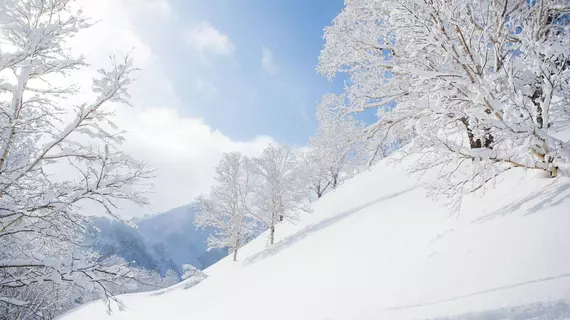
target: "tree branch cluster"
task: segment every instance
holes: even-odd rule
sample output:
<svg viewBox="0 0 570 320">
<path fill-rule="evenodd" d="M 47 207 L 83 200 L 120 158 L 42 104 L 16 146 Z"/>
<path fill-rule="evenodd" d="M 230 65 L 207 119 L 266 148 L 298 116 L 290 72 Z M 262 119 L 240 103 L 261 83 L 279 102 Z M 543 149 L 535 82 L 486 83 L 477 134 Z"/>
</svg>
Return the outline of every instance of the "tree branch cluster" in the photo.
<svg viewBox="0 0 570 320">
<path fill-rule="evenodd" d="M 77 303 L 73 300 L 89 291 L 108 300 L 114 299 L 113 287 L 127 279 L 134 279 L 124 264 L 114 265 L 104 262 L 82 245 L 83 235 L 91 224 L 88 217 L 97 206 L 110 216 L 117 219 L 116 210 L 122 201 L 130 201 L 142 205 L 148 203 L 144 195 L 149 186 L 145 182 L 153 172 L 143 163 L 135 160 L 120 150 L 121 134 L 109 120 L 112 115 L 110 104 L 128 104 L 128 87 L 135 69 L 129 56 L 122 59 L 112 58 L 110 69 L 101 69 L 93 81 L 90 93 L 86 94 L 74 85 L 59 86 L 54 83 L 55 75 L 69 76 L 86 65 L 83 57 L 74 55 L 66 44 L 67 40 L 92 24 L 80 13 L 73 11 L 73 0 L 8 0 L 1 3 L 0 38 L 5 45 L 0 53 L 0 312 L 9 319 L 47 319 Z M 77 104 L 69 104 L 81 96 L 94 97 Z"/>
<path fill-rule="evenodd" d="M 521 1 L 517 0 L 388 0 L 384 1 L 354 0 L 347 3 L 344 9 L 325 30 L 325 46 L 319 58 L 318 72 L 330 77 L 342 72 L 350 76 L 344 91 L 335 97 L 343 102 L 342 113 L 355 114 L 371 109 L 376 110 L 379 121 L 367 127 L 370 140 L 394 142 L 419 159 L 413 171 L 439 171 L 438 182 L 433 187 L 434 194 L 450 199 L 454 209 L 459 209 L 461 196 L 478 190 L 500 173 L 510 168 L 528 168 L 544 171 L 553 177 L 569 173 L 569 143 L 558 139 L 560 131 L 570 121 L 569 104 L 570 64 L 568 60 L 570 49 L 570 11 L 566 0 Z"/>
</svg>

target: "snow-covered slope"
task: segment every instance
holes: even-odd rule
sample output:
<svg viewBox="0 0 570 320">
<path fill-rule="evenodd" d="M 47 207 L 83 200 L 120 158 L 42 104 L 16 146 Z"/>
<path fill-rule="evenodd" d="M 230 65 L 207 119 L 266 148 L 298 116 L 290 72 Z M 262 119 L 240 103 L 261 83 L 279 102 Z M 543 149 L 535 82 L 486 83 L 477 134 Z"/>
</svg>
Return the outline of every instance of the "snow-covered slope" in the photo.
<svg viewBox="0 0 570 320">
<path fill-rule="evenodd" d="M 495 189 L 489 190 L 484 197 L 465 199 L 466 208 L 459 217 L 450 217 L 446 210 L 425 197 L 425 192 L 416 179 L 408 177 L 397 168 L 380 162 L 372 169 L 352 179 L 314 204 L 314 213 L 305 217 L 296 225 L 279 225 L 276 234 L 277 244 L 267 248 L 264 234 L 241 249 L 238 264 L 226 258 L 204 271 L 210 276 L 198 285 L 187 289 L 182 285 L 159 295 L 148 293 L 120 297 L 129 310 L 113 312 L 111 319 L 181 319 L 220 320 L 225 319 L 270 320 L 397 319 L 417 319 L 451 317 L 445 319 L 481 319 L 528 318 L 532 315 L 549 313 L 555 320 L 570 315 L 570 272 L 570 178 L 547 179 L 534 172 L 512 170 L 500 178 Z M 108 319 L 103 304 L 98 301 L 66 315 L 62 319 Z"/>
</svg>

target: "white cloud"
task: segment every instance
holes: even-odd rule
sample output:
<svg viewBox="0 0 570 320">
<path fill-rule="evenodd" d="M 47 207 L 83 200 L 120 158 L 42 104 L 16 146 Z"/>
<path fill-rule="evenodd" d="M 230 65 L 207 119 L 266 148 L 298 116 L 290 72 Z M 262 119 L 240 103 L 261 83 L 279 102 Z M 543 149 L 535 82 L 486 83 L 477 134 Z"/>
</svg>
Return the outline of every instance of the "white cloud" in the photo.
<svg viewBox="0 0 570 320">
<path fill-rule="evenodd" d="M 261 64 L 262 68 L 267 74 L 274 75 L 278 73 L 278 66 L 275 61 L 274 58 L 272 51 L 268 48 L 264 46 L 262 49 Z"/>
<path fill-rule="evenodd" d="M 196 78 L 195 83 L 196 87 L 199 92 L 208 95 L 214 95 L 217 93 L 217 89 L 213 84 L 206 80 L 200 78 Z"/>
<path fill-rule="evenodd" d="M 170 17 L 173 15 L 173 11 L 168 0 L 125 0 L 126 4 L 130 10 L 139 10 L 139 12 L 152 13 L 163 15 Z"/>
<path fill-rule="evenodd" d="M 171 83 L 162 71 L 159 58 L 154 54 L 153 49 L 138 36 L 131 19 L 145 19 L 157 23 L 169 19 L 171 12 L 165 0 L 140 0 L 146 3 L 144 7 L 133 10 L 131 5 L 134 0 L 82 0 L 85 13 L 100 21 L 91 30 L 87 30 L 73 40 L 73 48 L 85 54 L 89 62 L 93 65 L 92 69 L 77 75 L 74 81 L 89 84 L 89 78 L 96 69 L 108 64 L 108 55 L 114 53 L 120 54 L 128 52 L 135 46 L 136 66 L 141 68 L 131 89 L 133 107 L 119 107 L 114 122 L 122 129 L 127 130 L 124 150 L 136 159 L 144 161 L 157 170 L 152 182 L 155 186 L 149 197 L 152 206 L 145 209 L 132 206 L 125 206 L 122 214 L 126 216 L 141 216 L 147 213 L 160 212 L 191 202 L 197 195 L 208 191 L 213 182 L 214 168 L 224 151 L 240 151 L 247 155 L 258 155 L 272 138 L 262 136 L 250 141 L 242 142 L 234 141 L 220 132 L 212 129 L 200 119 L 185 117 L 181 115 L 184 105 L 175 92 Z M 209 50 L 234 50 L 228 38 L 212 30 L 204 32 L 215 38 L 201 41 L 202 45 Z M 214 86 L 202 79 L 195 84 L 205 91 L 215 90 Z M 154 4 L 161 9 L 152 10 Z"/>
<path fill-rule="evenodd" d="M 212 184 L 215 167 L 223 152 L 232 151 L 240 151 L 246 155 L 257 156 L 272 140 L 268 137 L 259 137 L 253 141 L 247 142 L 239 142 L 233 141 L 218 131 L 212 129 L 200 119 L 181 117 L 175 109 L 164 107 L 157 107 L 133 112 L 123 109 L 118 118 L 117 123 L 123 128 L 127 130 L 125 148 L 134 158 L 144 160 L 157 170 L 153 181 L 155 185 L 151 199 L 154 207 L 149 211 L 162 211 L 188 203 L 199 194 L 207 192 Z"/>
<path fill-rule="evenodd" d="M 210 53 L 213 54 L 228 56 L 232 55 L 236 48 L 227 35 L 224 34 L 214 28 L 207 22 L 202 22 L 187 31 L 186 42 L 200 52 L 204 54 Z"/>
<path fill-rule="evenodd" d="M 158 22 L 162 19 L 169 18 L 172 10 L 166 0 L 100 0 L 96 1 L 82 0 L 77 3 L 86 16 L 97 22 L 92 27 L 82 31 L 79 36 L 72 39 L 70 44 L 78 53 L 85 54 L 91 64 L 98 65 L 108 62 L 108 54 L 124 54 L 134 51 L 135 62 L 139 68 L 145 68 L 152 60 L 157 58 L 153 56 L 152 49 L 136 35 L 136 30 L 128 17 L 147 15 L 152 15 L 153 19 Z M 137 5 L 134 5 L 133 1 L 137 1 Z"/>
</svg>

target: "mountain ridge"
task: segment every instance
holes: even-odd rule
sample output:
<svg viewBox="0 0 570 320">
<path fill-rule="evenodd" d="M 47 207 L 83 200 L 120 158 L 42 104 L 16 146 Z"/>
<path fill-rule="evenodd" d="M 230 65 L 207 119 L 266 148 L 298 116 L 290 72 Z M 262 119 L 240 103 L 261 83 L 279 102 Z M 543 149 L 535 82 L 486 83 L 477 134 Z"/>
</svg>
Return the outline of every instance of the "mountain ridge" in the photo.
<svg viewBox="0 0 570 320">
<path fill-rule="evenodd" d="M 181 276 L 183 272 L 182 265 L 189 264 L 201 270 L 206 268 L 227 255 L 227 250 L 222 249 L 208 250 L 207 245 L 207 238 L 213 230 L 209 229 L 197 229 L 193 223 L 196 209 L 194 204 L 189 204 L 160 213 L 131 220 L 135 227 L 122 223 L 118 223 L 110 219 L 100 217 L 92 219 L 99 232 L 93 231 L 86 241 L 104 256 L 111 255 L 117 255 L 136 266 L 159 271 L 163 275 L 171 268 Z"/>
</svg>

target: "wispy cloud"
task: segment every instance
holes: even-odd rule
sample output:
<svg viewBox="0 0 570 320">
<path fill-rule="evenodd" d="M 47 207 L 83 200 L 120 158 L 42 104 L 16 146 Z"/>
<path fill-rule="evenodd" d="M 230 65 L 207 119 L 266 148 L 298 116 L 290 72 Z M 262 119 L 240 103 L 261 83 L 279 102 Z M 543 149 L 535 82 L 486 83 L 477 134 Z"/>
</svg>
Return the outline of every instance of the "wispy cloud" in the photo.
<svg viewBox="0 0 570 320">
<path fill-rule="evenodd" d="M 138 29 L 133 21 L 141 20 L 167 24 L 170 17 L 167 0 L 99 0 L 95 2 L 88 0 L 79 0 L 85 13 L 94 20 L 101 21 L 78 35 L 70 45 L 78 53 L 83 53 L 93 68 L 88 68 L 67 80 L 78 83 L 89 93 L 92 75 L 96 74 L 96 67 L 108 65 L 108 53 L 128 53 L 135 47 L 136 66 L 142 69 L 136 74 L 137 80 L 130 86 L 134 108 L 115 106 L 115 116 L 111 119 L 125 132 L 124 150 L 135 159 L 142 160 L 157 170 L 151 182 L 156 186 L 148 196 L 152 206 L 141 208 L 122 202 L 120 214 L 127 216 L 135 216 L 162 211 L 191 202 L 198 195 L 207 192 L 213 183 L 215 166 L 224 151 L 239 151 L 250 156 L 257 156 L 272 139 L 266 136 L 260 136 L 244 141 L 237 141 L 212 127 L 202 119 L 185 115 L 182 111 L 187 106 L 177 94 L 172 81 L 164 71 L 163 62 L 149 42 L 144 39 L 142 30 Z M 188 43 L 207 54 L 230 55 L 235 51 L 235 47 L 227 36 L 216 30 L 206 23 L 202 23 L 188 31 Z M 204 95 L 217 93 L 217 89 L 205 75 L 194 75 L 194 81 L 189 84 Z M 138 1 L 145 3 L 144 7 L 130 5 Z M 64 171 L 53 174 L 66 174 Z"/>
<path fill-rule="evenodd" d="M 187 31 L 186 38 L 187 43 L 194 48 L 204 54 L 213 54 L 225 56 L 231 56 L 234 52 L 237 49 L 228 36 L 213 27 L 207 22 L 201 22 Z"/>
<path fill-rule="evenodd" d="M 261 65 L 264 72 L 268 74 L 273 75 L 277 74 L 279 69 L 277 64 L 275 61 L 273 53 L 270 49 L 264 46 L 262 48 Z"/>
<path fill-rule="evenodd" d="M 211 83 L 208 81 L 201 78 L 197 78 L 195 81 L 195 85 L 198 91 L 201 93 L 208 95 L 215 95 L 218 91 L 216 87 Z"/>
</svg>

